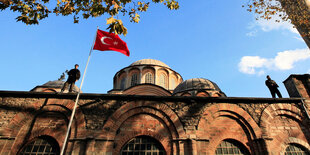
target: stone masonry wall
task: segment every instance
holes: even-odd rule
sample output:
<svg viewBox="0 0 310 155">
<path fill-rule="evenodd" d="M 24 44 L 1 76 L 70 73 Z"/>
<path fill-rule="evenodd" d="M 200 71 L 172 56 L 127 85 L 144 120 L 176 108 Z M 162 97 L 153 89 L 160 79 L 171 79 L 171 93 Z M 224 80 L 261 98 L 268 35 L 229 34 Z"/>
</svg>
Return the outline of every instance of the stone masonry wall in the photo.
<svg viewBox="0 0 310 155">
<path fill-rule="evenodd" d="M 163 147 L 167 154 L 188 154 L 197 155 L 214 154 L 217 147 L 224 140 L 233 140 L 245 148 L 252 154 L 281 154 L 289 144 L 294 143 L 301 145 L 309 150 L 310 148 L 308 144 L 310 140 L 309 121 L 305 112 L 309 112 L 301 108 L 301 99 L 273 99 L 251 98 L 212 98 L 190 97 L 149 97 L 118 95 L 98 95 L 86 94 L 81 97 L 70 135 L 69 143 L 66 149 L 67 154 L 118 154 L 126 143 L 133 138 L 139 136 L 148 136 L 159 142 Z M 47 136 L 56 140 L 60 149 L 63 145 L 63 141 L 74 100 L 74 95 L 60 95 L 48 93 L 35 93 L 25 92 L 21 93 L 3 92 L 0 95 L 0 154 L 16 154 L 27 144 L 37 137 Z"/>
</svg>

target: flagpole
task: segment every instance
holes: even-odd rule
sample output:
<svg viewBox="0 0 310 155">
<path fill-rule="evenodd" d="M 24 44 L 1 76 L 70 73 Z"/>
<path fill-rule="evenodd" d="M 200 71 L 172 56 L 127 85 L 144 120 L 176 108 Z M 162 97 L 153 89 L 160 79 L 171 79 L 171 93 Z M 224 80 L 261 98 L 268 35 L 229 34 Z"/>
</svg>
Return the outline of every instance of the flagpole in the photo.
<svg viewBox="0 0 310 155">
<path fill-rule="evenodd" d="M 88 58 L 85 69 L 83 75 L 79 90 L 78 91 L 78 92 L 75 102 L 71 115 L 70 121 L 69 122 L 67 131 L 64 141 L 61 151 L 60 155 L 63 155 L 66 147 L 69 135 L 71 128 L 71 127 L 74 117 L 76 110 L 77 105 L 79 98 L 80 94 L 83 84 L 85 76 L 87 69 L 90 59 L 90 58 L 93 48 L 96 38 L 98 29 L 100 28 L 97 25 L 97 29 L 94 40 L 93 39 L 93 43 L 90 50 Z"/>
</svg>

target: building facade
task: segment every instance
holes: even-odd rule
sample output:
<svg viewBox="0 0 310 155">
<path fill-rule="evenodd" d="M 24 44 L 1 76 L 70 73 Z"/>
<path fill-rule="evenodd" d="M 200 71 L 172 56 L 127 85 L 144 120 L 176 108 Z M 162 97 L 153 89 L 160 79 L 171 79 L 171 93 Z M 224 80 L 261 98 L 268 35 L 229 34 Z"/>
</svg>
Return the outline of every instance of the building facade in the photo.
<svg viewBox="0 0 310 155">
<path fill-rule="evenodd" d="M 310 148 L 309 144 L 310 138 L 309 124 L 310 88 L 310 75 L 292 75 L 283 81 L 291 98 L 255 98 L 227 97 L 217 84 L 207 79 L 198 78 L 183 80 L 180 74 L 161 61 L 150 59 L 144 59 L 135 62 L 116 73 L 113 80 L 114 86 L 107 94 L 93 94 L 81 93 L 76 114 L 74 118 L 67 146 L 65 150 L 66 154 L 81 155 L 165 155 L 202 155 L 225 154 L 248 154 L 269 155 L 309 154 Z M 76 94 L 66 93 L 58 94 L 64 81 L 55 80 L 36 87 L 29 92 L 0 91 L 0 154 L 7 155 L 23 154 L 27 155 L 34 154 L 59 154 L 65 137 Z"/>
</svg>

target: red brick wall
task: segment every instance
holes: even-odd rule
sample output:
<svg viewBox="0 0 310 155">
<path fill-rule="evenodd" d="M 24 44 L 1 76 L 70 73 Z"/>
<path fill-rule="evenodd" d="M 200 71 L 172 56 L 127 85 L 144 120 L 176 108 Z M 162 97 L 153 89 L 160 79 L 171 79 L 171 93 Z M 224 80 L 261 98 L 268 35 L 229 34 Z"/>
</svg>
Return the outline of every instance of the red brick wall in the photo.
<svg viewBox="0 0 310 155">
<path fill-rule="evenodd" d="M 148 136 L 154 138 L 161 144 L 168 154 L 186 154 L 195 155 L 214 154 L 217 146 L 225 139 L 233 139 L 239 142 L 246 147 L 251 154 L 279 154 L 283 152 L 289 143 L 296 143 L 302 145 L 310 150 L 309 144 L 310 134 L 308 122 L 304 112 L 300 107 L 301 103 L 277 103 L 277 100 L 266 100 L 266 103 L 251 103 L 253 98 L 237 103 L 205 102 L 192 100 L 191 102 L 184 101 L 172 102 L 146 101 L 139 99 L 131 101 L 100 100 L 94 97 L 94 99 L 81 99 L 77 112 L 66 151 L 73 154 L 118 154 L 124 145 L 131 139 L 138 136 Z M 38 99 L 17 97 L 13 98 L 0 97 L 1 106 L 0 109 L 0 154 L 15 154 L 22 148 L 24 144 L 39 136 L 44 135 L 51 136 L 62 146 L 63 140 L 66 130 L 66 125 L 70 116 L 74 101 L 70 99 L 47 99 L 43 97 Z M 94 124 L 96 127 L 89 127 Z"/>
</svg>

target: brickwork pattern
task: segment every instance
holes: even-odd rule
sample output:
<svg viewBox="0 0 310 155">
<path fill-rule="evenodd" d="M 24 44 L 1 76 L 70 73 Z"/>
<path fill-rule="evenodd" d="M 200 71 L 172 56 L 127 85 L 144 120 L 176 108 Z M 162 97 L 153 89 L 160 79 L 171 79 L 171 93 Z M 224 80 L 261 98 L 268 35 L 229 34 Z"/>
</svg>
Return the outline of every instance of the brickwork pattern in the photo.
<svg viewBox="0 0 310 155">
<path fill-rule="evenodd" d="M 304 110 L 302 110 L 301 103 L 279 103 L 275 102 L 269 103 L 233 102 L 229 103 L 193 101 L 161 102 L 157 101 L 135 100 L 128 101 L 122 100 L 111 100 L 94 98 L 92 99 L 80 99 L 79 106 L 72 128 L 68 145 L 66 151 L 71 154 L 97 154 L 116 155 L 128 141 L 137 136 L 149 136 L 157 140 L 164 148 L 167 154 L 187 154 L 198 155 L 214 154 L 217 147 L 224 139 L 232 139 L 238 141 L 253 154 L 281 154 L 290 143 L 294 143 L 299 144 L 309 149 L 310 134 L 308 121 Z M 28 142 L 39 136 L 49 136 L 56 140 L 61 148 L 63 144 L 63 140 L 67 127 L 74 101 L 70 99 L 45 98 L 44 95 L 40 98 L 6 97 L 0 97 L 1 106 L 0 107 L 0 154 L 16 154 Z"/>
</svg>

